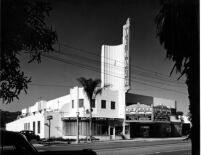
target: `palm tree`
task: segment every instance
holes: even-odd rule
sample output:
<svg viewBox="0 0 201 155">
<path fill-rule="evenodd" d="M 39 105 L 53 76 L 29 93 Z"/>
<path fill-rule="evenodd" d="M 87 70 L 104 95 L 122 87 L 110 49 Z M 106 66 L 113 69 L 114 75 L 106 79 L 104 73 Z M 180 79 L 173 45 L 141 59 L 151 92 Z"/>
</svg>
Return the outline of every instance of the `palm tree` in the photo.
<svg viewBox="0 0 201 155">
<path fill-rule="evenodd" d="M 109 87 L 109 85 L 105 85 L 102 87 L 100 86 L 101 82 L 101 80 L 99 79 L 94 79 L 96 80 L 90 79 L 92 78 L 87 79 L 83 77 L 81 77 L 77 79 L 79 83 L 83 86 L 84 90 L 84 91 L 86 94 L 90 104 L 90 108 L 89 110 L 90 116 L 89 120 L 90 128 L 90 142 L 92 142 L 92 105 L 93 99 L 95 99 L 97 95 L 101 95 L 103 90 L 108 87 Z"/>
<path fill-rule="evenodd" d="M 198 155 L 200 151 L 200 140 L 199 142 L 200 132 L 199 121 L 200 115 L 199 110 L 200 110 L 199 87 L 199 0 L 167 0 L 165 1 L 161 1 L 161 9 L 156 17 L 157 31 L 157 35 L 159 38 L 161 43 L 164 47 L 166 51 L 167 58 L 172 60 L 174 63 L 170 76 L 175 69 L 180 73 L 179 80 L 184 74 L 186 77 L 186 82 L 188 89 L 189 101 L 190 103 L 189 108 L 191 119 L 192 125 L 189 138 L 191 138 L 192 146 L 192 155 Z"/>
</svg>

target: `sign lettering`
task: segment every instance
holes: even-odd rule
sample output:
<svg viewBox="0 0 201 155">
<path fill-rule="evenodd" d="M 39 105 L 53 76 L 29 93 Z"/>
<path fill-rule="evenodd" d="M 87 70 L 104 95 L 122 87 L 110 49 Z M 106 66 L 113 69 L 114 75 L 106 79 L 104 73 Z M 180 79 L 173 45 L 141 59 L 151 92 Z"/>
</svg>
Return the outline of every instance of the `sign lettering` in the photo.
<svg viewBox="0 0 201 155">
<path fill-rule="evenodd" d="M 125 87 L 128 91 L 129 87 L 129 25 L 125 27 L 124 30 L 124 46 L 125 54 L 124 52 L 125 58 L 124 56 L 125 62 L 125 76 L 124 74 L 125 82 Z"/>
</svg>

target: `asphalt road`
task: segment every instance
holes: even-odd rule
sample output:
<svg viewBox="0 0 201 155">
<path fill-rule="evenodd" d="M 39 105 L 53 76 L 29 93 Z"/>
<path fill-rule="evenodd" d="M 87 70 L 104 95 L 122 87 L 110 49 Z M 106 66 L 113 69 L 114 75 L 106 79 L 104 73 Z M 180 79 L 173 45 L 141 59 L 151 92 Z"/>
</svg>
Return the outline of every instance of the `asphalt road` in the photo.
<svg viewBox="0 0 201 155">
<path fill-rule="evenodd" d="M 36 148 L 40 151 L 67 151 L 65 152 L 72 151 L 70 152 L 77 150 L 75 151 L 86 149 L 90 149 L 94 151 L 94 154 L 99 155 L 155 155 L 153 154 L 162 155 L 191 155 L 191 146 L 190 142 L 183 141 L 179 140 L 171 140 L 167 141 L 152 141 L 146 142 L 148 141 L 141 142 L 143 141 L 137 142 L 106 142 L 89 144 L 59 144 L 44 146 Z"/>
<path fill-rule="evenodd" d="M 162 155 L 167 154 L 172 154 L 170 155 L 176 154 L 174 155 L 182 154 L 182 155 L 187 152 L 189 153 L 185 155 L 190 155 L 190 145 L 187 145 L 183 143 L 180 143 L 176 144 L 167 144 L 147 146 L 137 147 L 128 147 L 124 148 L 108 149 L 94 150 L 97 154 L 98 155 L 132 155 L 143 155 L 160 154 Z"/>
</svg>

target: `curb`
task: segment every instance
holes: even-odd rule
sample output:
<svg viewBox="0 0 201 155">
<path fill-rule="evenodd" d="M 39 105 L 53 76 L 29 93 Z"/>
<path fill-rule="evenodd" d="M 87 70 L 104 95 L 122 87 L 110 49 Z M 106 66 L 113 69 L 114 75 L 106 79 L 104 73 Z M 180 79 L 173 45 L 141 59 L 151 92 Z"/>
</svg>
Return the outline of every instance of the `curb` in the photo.
<svg viewBox="0 0 201 155">
<path fill-rule="evenodd" d="M 59 141 L 51 142 L 44 142 L 37 144 L 33 144 L 33 145 L 38 147 L 43 146 L 47 146 L 61 144 L 70 144 L 74 145 L 85 144 L 90 144 L 105 143 L 116 143 L 131 142 L 136 142 L 151 141 L 161 141 L 176 140 L 181 140 L 185 141 L 186 137 L 175 137 L 173 138 L 138 138 L 134 139 L 122 140 L 111 140 L 97 141 L 93 141 L 92 143 L 84 141 L 81 141 L 81 142 L 77 144 L 76 141 L 70 142 L 63 142 Z"/>
</svg>

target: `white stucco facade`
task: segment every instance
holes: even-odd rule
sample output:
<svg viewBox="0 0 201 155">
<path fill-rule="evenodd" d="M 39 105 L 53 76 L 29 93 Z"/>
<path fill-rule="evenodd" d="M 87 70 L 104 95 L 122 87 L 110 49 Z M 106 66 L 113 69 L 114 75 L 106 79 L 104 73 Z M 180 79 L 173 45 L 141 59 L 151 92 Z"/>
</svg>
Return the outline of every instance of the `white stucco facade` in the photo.
<svg viewBox="0 0 201 155">
<path fill-rule="evenodd" d="M 47 116 L 53 116 L 53 119 L 49 122 L 51 122 L 50 131 L 51 129 L 50 137 L 63 137 L 63 131 L 62 120 L 66 118 L 77 118 L 77 112 L 79 112 L 79 116 L 82 120 L 82 118 L 89 118 L 89 113 L 87 113 L 87 109 L 89 109 L 89 102 L 82 88 L 75 87 L 70 90 L 70 94 L 65 96 L 61 97 L 48 101 L 38 101 L 32 106 L 22 110 L 22 114 L 17 120 L 10 123 L 6 124 L 6 129 L 13 131 L 29 130 L 33 130 L 33 122 L 35 122 L 35 134 L 39 135 L 42 138 L 48 138 L 49 132 Z M 122 115 L 121 106 L 118 99 L 118 91 L 104 90 L 101 96 L 97 96 L 93 110 L 92 116 L 96 118 L 121 118 Z M 106 100 L 106 105 L 105 109 L 101 108 L 101 100 Z M 79 99 L 83 100 L 83 106 L 79 107 L 77 106 Z M 115 108 L 111 110 L 111 102 L 115 102 Z M 40 127 L 38 127 L 38 122 L 40 122 Z"/>
</svg>

